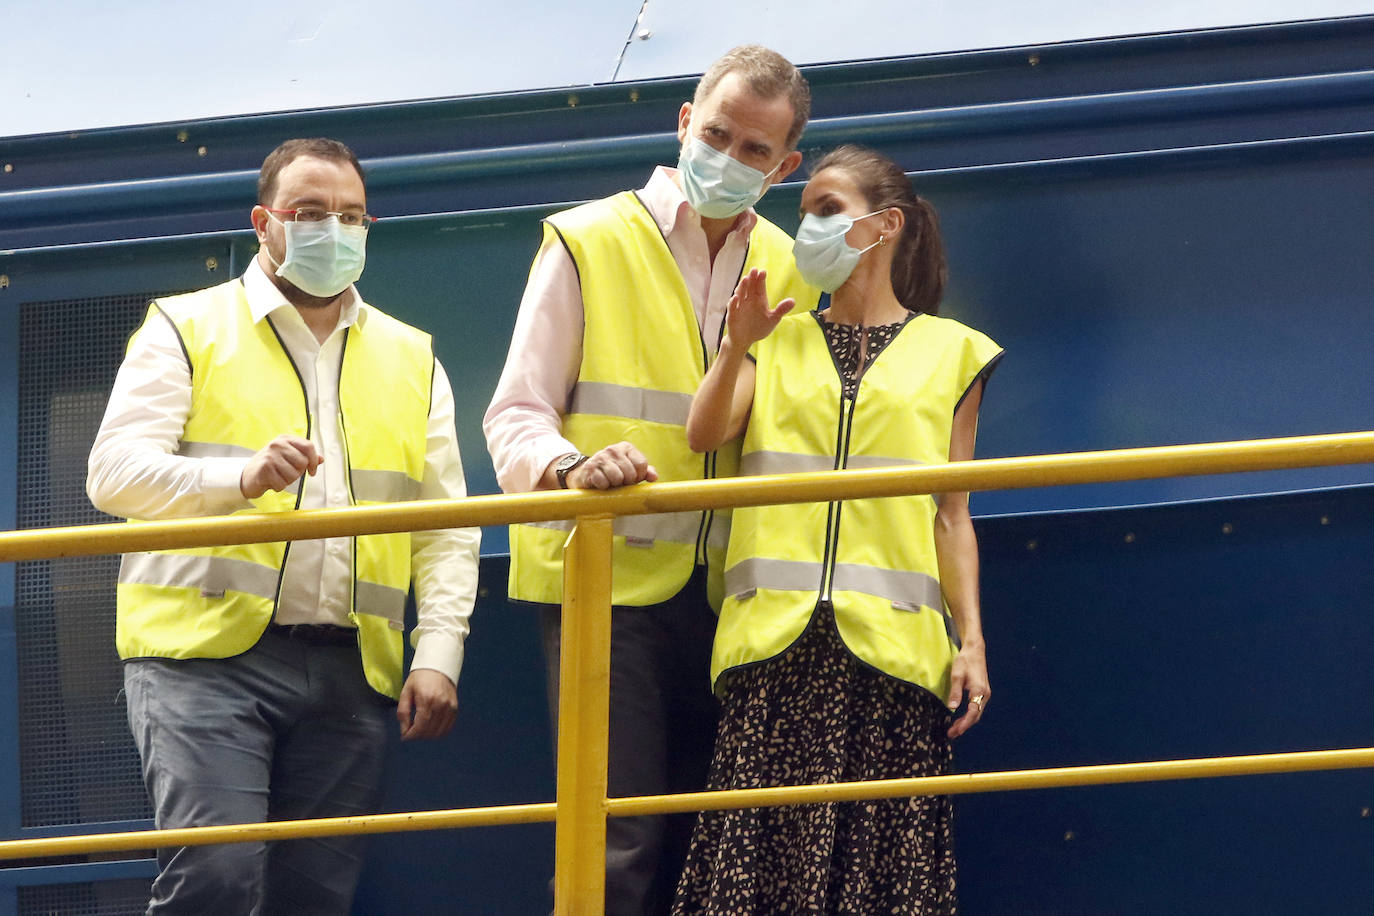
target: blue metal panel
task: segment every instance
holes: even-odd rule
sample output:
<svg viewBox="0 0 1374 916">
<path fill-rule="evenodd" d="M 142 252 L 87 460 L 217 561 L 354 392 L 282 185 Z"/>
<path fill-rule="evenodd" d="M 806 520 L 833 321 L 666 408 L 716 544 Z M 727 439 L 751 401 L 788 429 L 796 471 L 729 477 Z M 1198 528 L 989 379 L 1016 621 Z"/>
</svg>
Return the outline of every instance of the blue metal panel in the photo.
<svg viewBox="0 0 1374 916">
<path fill-rule="evenodd" d="M 1374 320 L 1366 304 L 1374 273 L 1368 257 L 1367 209 L 1374 201 L 1373 136 L 1328 142 L 1283 144 L 1065 165 L 1066 172 L 1035 166 L 928 177 L 927 189 L 944 214 L 954 280 L 947 311 L 985 329 L 1009 349 L 985 400 L 980 455 L 1026 454 L 1368 429 L 1366 375 L 1342 367 L 1361 365 Z M 974 506 L 983 513 L 1148 502 L 1369 481 L 1367 466 L 979 495 Z"/>
<path fill-rule="evenodd" d="M 1363 651 L 1374 639 L 1368 596 L 1374 588 L 1374 487 L 1208 502 L 1141 509 L 991 518 L 977 522 L 983 558 L 983 602 L 993 696 L 983 723 L 955 746 L 959 772 L 1367 746 L 1374 725 L 1374 674 Z M 1374 896 L 1374 875 L 1361 865 L 1374 855 L 1369 772 L 1343 772 L 971 796 L 956 800 L 961 889 L 966 912 L 1071 916 L 1108 913 L 1359 913 Z"/>
<path fill-rule="evenodd" d="M 397 811 L 552 801 L 555 797 L 551 731 L 544 685 L 538 615 L 528 606 L 506 601 L 507 557 L 485 557 L 482 562 L 481 584 L 459 690 L 459 714 L 453 731 L 441 741 L 394 743 L 385 809 Z M 381 914 L 536 914 L 549 912 L 554 843 L 552 823 L 391 835 L 372 839 L 354 910 L 358 916 Z"/>
</svg>

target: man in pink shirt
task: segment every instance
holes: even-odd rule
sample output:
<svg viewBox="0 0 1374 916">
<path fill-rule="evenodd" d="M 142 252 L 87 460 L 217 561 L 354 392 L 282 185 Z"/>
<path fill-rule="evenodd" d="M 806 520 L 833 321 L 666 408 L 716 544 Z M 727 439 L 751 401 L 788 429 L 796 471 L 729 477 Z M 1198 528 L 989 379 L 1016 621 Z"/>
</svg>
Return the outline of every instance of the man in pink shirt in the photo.
<svg viewBox="0 0 1374 916">
<path fill-rule="evenodd" d="M 813 308 L 819 293 L 801 281 L 791 257 L 791 238 L 751 209 L 764 192 L 799 167 L 797 143 L 810 113 L 809 87 L 798 70 L 778 54 L 754 44 L 733 49 L 710 67 L 678 114 L 679 167 L 658 167 L 640 191 L 622 193 L 550 216 L 521 302 L 507 362 L 483 425 L 499 482 L 506 493 L 563 487 L 605 489 L 658 480 L 702 479 L 736 473 L 738 443 L 703 456 L 690 452 L 684 424 L 692 395 L 718 348 L 728 301 L 743 272 L 756 267 L 767 271 L 770 298 L 795 297 L 801 309 Z M 709 691 L 710 646 L 715 621 L 708 595 L 716 602 L 729 520 L 710 512 L 617 518 L 614 549 L 609 791 L 615 797 L 702 789 L 715 730 L 716 704 Z M 607 827 L 607 914 L 667 913 L 694 816 L 613 818 Z M 570 522 L 511 526 L 511 597 L 541 608 L 551 705 L 556 709 L 561 591 L 561 546 Z"/>
</svg>

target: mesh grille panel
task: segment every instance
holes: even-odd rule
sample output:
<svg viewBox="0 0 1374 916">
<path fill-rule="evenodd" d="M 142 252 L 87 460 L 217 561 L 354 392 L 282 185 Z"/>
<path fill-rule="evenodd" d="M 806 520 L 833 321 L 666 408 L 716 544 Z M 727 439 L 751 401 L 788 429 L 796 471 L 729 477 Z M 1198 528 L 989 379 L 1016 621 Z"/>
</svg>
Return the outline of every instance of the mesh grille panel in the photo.
<svg viewBox="0 0 1374 916">
<path fill-rule="evenodd" d="M 28 827 L 150 817 L 135 750 L 125 717 L 121 670 L 114 646 L 116 555 L 19 563 L 16 568 L 16 621 L 19 655 L 19 709 L 22 823 Z M 111 521 L 89 504 L 84 491 L 86 462 L 126 340 L 145 312 L 149 294 L 22 304 L 20 314 L 18 450 L 18 528 L 90 524 Z M 69 910 L 64 906 L 52 911 L 78 913 L 126 912 L 112 909 Z"/>
<path fill-rule="evenodd" d="M 18 887 L 17 899 L 19 916 L 125 916 L 141 916 L 147 907 L 151 882 L 147 879 L 122 879 L 107 882 Z"/>
</svg>

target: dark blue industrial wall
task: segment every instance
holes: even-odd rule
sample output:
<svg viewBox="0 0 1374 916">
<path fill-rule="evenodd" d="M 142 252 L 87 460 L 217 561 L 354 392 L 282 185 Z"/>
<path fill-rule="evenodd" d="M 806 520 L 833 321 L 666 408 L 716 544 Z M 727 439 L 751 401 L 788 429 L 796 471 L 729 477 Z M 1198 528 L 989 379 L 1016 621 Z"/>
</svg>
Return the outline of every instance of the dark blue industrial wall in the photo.
<svg viewBox="0 0 1374 916">
<path fill-rule="evenodd" d="M 817 115 L 802 142 L 808 154 L 853 139 L 897 156 L 942 213 L 953 276 L 945 311 L 986 331 L 1009 349 L 985 400 L 979 455 L 990 456 L 1366 429 L 1374 388 L 1363 345 L 1374 336 L 1371 212 L 1374 204 L 1374 18 L 812 68 Z M 958 768 L 967 771 L 1369 744 L 1374 718 L 1362 646 L 1372 645 L 1368 467 L 977 494 L 984 559 L 984 604 L 995 696 L 985 723 L 958 746 Z M 675 159 L 674 115 L 691 82 L 664 82 L 0 141 L 0 267 L 0 433 L 12 432 L 17 311 L 25 303 L 204 285 L 237 274 L 253 251 L 245 226 L 257 163 L 285 136 L 327 134 L 351 143 L 368 165 L 375 227 L 362 289 L 369 299 L 430 330 L 459 393 L 459 432 L 472 491 L 496 490 L 480 432 L 542 216 L 557 206 L 641 183 L 652 164 Z M 963 798 L 958 829 L 967 913 L 1367 912 L 1374 787 L 1364 772 Z M 441 743 L 398 748 L 389 804 L 396 810 L 551 800 L 552 766 L 534 621 L 504 600 L 504 532 L 490 531 L 455 733 Z M 358 912 L 516 914 L 540 912 L 551 865 L 551 829 L 542 825 L 376 838 Z M 762 210 L 794 227 L 799 184 L 771 191 Z M 0 675 L 0 746 L 12 746 L 14 685 Z M 34 835 L 5 812 L 22 790 L 17 776 L 0 789 L 0 812 L 12 835 Z M 0 874 L 0 887 L 59 880 L 39 867 Z M 113 875 L 106 865 L 63 865 L 62 881 Z M 13 614 L 0 621 L 0 650 L 13 658 Z M 0 447 L 0 478 L 14 480 L 17 455 Z M 14 493 L 0 490 L 0 522 L 13 525 Z"/>
</svg>

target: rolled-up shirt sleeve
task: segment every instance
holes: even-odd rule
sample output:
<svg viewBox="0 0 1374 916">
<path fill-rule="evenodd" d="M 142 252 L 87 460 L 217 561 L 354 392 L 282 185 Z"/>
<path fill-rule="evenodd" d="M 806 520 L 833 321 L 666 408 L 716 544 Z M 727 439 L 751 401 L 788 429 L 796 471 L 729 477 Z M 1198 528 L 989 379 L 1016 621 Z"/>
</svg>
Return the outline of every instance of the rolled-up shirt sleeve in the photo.
<svg viewBox="0 0 1374 916">
<path fill-rule="evenodd" d="M 87 494 L 97 509 L 118 517 L 141 519 L 194 517 L 225 514 L 251 506 L 240 490 L 240 479 L 248 458 L 193 458 L 176 455 L 191 405 L 191 378 L 188 360 L 172 322 L 159 312 L 154 312 L 133 337 L 113 384 L 108 405 L 88 460 Z"/>
<path fill-rule="evenodd" d="M 463 661 L 464 643 L 468 632 L 477 589 L 480 528 L 467 527 L 412 532 L 411 542 L 412 579 L 417 611 L 417 625 L 410 637 L 415 650 L 411 667 L 437 670 L 457 683 Z M 455 428 L 455 407 L 451 384 L 441 365 L 436 360 L 427 433 L 426 461 L 419 499 L 454 499 L 466 496 L 466 486 Z"/>
<path fill-rule="evenodd" d="M 548 466 L 560 456 L 578 450 L 562 433 L 562 419 L 581 364 L 584 315 L 578 275 L 570 256 L 554 234 L 546 230 L 544 242 L 538 252 L 520 304 L 506 363 L 482 424 L 498 482 L 504 492 L 527 492 L 535 489 Z"/>
</svg>

